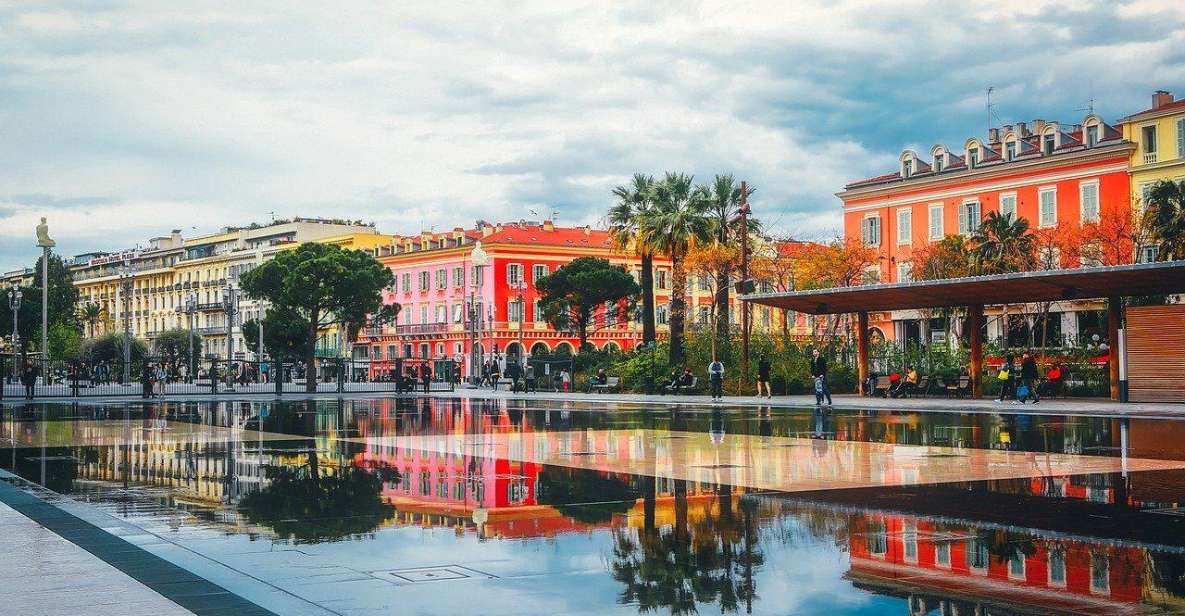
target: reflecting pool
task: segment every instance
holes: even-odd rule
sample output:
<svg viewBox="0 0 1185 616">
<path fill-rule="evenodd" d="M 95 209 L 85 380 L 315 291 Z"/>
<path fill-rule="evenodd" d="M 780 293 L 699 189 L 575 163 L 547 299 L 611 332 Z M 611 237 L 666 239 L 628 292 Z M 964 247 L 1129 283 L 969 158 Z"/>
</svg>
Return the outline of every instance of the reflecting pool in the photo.
<svg viewBox="0 0 1185 616">
<path fill-rule="evenodd" d="M 0 466 L 7 480 L 150 552 L 279 614 L 958 614 L 1185 614 L 1185 422 L 1048 416 L 675 407 L 494 399 L 403 398 L 387 400 L 235 401 L 6 406 L 0 426 Z"/>
</svg>

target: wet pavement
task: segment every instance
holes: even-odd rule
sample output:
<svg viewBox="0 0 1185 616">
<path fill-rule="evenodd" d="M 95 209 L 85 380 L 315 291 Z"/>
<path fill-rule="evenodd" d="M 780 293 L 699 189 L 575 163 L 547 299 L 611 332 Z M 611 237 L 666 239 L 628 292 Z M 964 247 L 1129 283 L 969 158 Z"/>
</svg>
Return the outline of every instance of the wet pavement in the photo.
<svg viewBox="0 0 1185 616">
<path fill-rule="evenodd" d="M 0 502 L 18 496 L 73 520 L 63 533 L 101 560 L 197 613 L 236 613 L 235 600 L 275 614 L 742 614 L 1185 614 L 1185 422 L 1161 419 L 900 411 L 688 405 L 619 405 L 607 402 L 467 398 L 79 403 L 6 406 L 0 425 Z M 174 568 L 176 574 L 145 575 L 147 558 Z M 171 575 L 208 585 L 199 590 L 172 584 Z"/>
</svg>

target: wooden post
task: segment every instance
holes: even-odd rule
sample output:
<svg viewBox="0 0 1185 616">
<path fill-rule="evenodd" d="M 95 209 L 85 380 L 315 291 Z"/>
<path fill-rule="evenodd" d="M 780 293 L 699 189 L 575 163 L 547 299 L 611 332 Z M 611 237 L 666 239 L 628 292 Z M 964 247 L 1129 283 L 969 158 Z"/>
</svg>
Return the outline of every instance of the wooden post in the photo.
<svg viewBox="0 0 1185 616">
<path fill-rule="evenodd" d="M 982 396 L 982 373 L 983 367 L 982 354 L 983 338 L 982 331 L 984 320 L 982 305 L 973 305 L 968 307 L 968 319 L 970 347 L 970 360 L 969 373 L 973 398 L 978 398 Z"/>
<path fill-rule="evenodd" d="M 1121 297 L 1114 296 L 1108 298 L 1108 335 L 1107 342 L 1109 350 L 1109 358 L 1108 365 L 1109 371 L 1110 399 L 1118 401 L 1120 397 L 1119 376 L 1119 330 L 1121 325 L 1123 306 Z"/>
<path fill-rule="evenodd" d="M 869 395 L 866 382 L 869 374 L 869 364 L 868 353 L 869 335 L 868 316 L 867 312 L 860 311 L 857 315 L 857 349 L 858 371 L 858 392 L 862 395 Z"/>
</svg>

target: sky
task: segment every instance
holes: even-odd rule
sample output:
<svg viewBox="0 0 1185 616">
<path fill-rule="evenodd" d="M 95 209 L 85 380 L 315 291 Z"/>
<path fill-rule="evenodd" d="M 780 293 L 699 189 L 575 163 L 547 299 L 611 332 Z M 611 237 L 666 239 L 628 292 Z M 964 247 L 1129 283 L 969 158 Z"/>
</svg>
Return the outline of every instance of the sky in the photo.
<svg viewBox="0 0 1185 616">
<path fill-rule="evenodd" d="M 968 137 L 987 133 L 986 89 L 993 86 L 994 125 L 1039 118 L 1075 123 L 1092 107 L 1108 121 L 1147 108 L 1156 88 L 1185 95 L 1185 2 L 1174 0 L 1099 1 L 887 2 L 453 2 L 317 3 L 267 2 L 0 2 L 0 272 L 33 264 L 35 224 L 44 215 L 63 255 L 128 248 L 178 227 L 188 236 L 295 215 L 360 219 L 390 234 L 473 226 L 474 222 L 555 219 L 561 225 L 603 225 L 613 189 L 636 172 L 684 171 L 705 182 L 727 172 L 756 186 L 751 205 L 772 234 L 809 239 L 832 237 L 841 230 L 839 191 L 846 182 L 894 170 L 900 151 L 944 143 L 958 150 Z"/>
</svg>

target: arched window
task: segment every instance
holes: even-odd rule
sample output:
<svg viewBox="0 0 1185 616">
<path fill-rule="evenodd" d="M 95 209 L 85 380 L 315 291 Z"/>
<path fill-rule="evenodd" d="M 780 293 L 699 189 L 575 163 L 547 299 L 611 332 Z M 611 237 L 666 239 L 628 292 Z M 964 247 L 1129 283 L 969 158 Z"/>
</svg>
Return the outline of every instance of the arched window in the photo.
<svg viewBox="0 0 1185 616">
<path fill-rule="evenodd" d="M 917 167 L 916 158 L 916 154 L 911 150 L 905 150 L 900 158 L 901 165 L 900 174 L 903 179 L 909 179 L 915 172 Z"/>
<path fill-rule="evenodd" d="M 947 167 L 948 160 L 947 153 L 945 146 L 937 145 L 931 150 L 933 161 L 933 170 L 936 174 L 942 171 Z"/>
<path fill-rule="evenodd" d="M 1043 155 L 1048 156 L 1053 154 L 1060 145 L 1060 132 L 1056 124 L 1049 124 L 1041 131 L 1041 150 Z"/>
<path fill-rule="evenodd" d="M 1082 143 L 1088 148 L 1095 147 L 1102 138 L 1103 124 L 1099 117 L 1092 114 L 1086 117 L 1082 124 Z"/>
<path fill-rule="evenodd" d="M 966 164 L 968 168 L 975 168 L 983 158 L 984 150 L 981 142 L 975 138 L 971 138 L 965 144 L 965 152 Z"/>
<path fill-rule="evenodd" d="M 1012 131 L 1009 131 L 1005 133 L 1002 143 L 1003 155 L 1005 161 L 1010 161 L 1016 158 L 1019 153 L 1018 137 L 1016 133 Z"/>
</svg>

